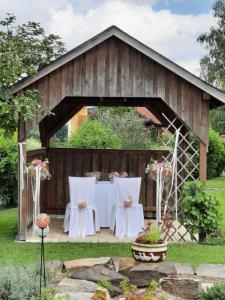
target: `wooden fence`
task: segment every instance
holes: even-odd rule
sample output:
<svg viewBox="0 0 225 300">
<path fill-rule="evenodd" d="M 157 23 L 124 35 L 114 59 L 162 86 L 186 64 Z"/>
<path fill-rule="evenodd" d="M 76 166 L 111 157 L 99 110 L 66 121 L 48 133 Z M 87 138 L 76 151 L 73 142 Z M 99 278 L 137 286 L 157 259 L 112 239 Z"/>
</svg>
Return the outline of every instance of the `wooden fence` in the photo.
<svg viewBox="0 0 225 300">
<path fill-rule="evenodd" d="M 68 176 L 84 176 L 85 172 L 95 171 L 99 171 L 103 172 L 103 180 L 107 180 L 107 174 L 113 171 L 121 172 L 126 171 L 130 177 L 142 177 L 142 181 L 140 198 L 140 202 L 143 204 L 146 216 L 153 217 L 155 212 L 155 182 L 145 174 L 145 168 L 148 162 L 152 159 L 162 161 L 162 156 L 165 156 L 167 152 L 160 150 L 97 150 L 81 149 L 53 148 L 42 148 L 44 149 L 28 151 L 27 159 L 30 161 L 36 158 L 41 158 L 48 157 L 50 164 L 50 172 L 53 178 L 49 181 L 45 181 L 41 183 L 41 210 L 48 213 L 63 214 L 66 206 L 69 201 Z M 32 207 L 32 203 L 31 192 L 29 192 L 29 207 Z"/>
</svg>

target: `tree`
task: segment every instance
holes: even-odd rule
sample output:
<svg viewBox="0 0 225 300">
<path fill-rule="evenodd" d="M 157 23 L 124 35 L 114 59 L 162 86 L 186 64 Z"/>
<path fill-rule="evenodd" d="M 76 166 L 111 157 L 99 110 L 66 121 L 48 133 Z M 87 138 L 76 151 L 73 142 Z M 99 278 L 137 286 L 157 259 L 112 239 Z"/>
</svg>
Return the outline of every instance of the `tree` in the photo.
<svg viewBox="0 0 225 300">
<path fill-rule="evenodd" d="M 70 139 L 67 145 L 71 148 L 75 148 L 96 149 L 121 149 L 121 145 L 119 139 L 115 133 L 111 129 L 110 125 L 104 125 L 98 121 L 96 120 L 89 120 L 84 123 L 81 126 L 78 131 L 73 134 Z"/>
<path fill-rule="evenodd" d="M 203 57 L 200 62 L 201 70 L 201 75 L 203 79 L 219 88 L 225 90 L 225 0 L 217 0 L 213 6 L 213 11 L 214 16 L 217 20 L 216 26 L 212 26 L 208 33 L 204 33 L 199 36 L 197 40 L 201 43 L 208 52 L 208 54 Z M 210 118 L 211 124 L 213 129 L 221 133 L 225 133 L 225 107 L 220 107 L 210 112 Z"/>
<path fill-rule="evenodd" d="M 146 149 L 147 145 L 147 141 L 149 140 L 150 131 L 145 127 L 144 123 L 144 119 L 132 108 L 127 109 L 125 110 L 121 109 L 109 108 L 98 108 L 94 117 L 94 119 L 98 120 L 105 126 L 109 124 L 115 133 L 119 138 L 123 149 Z"/>
<path fill-rule="evenodd" d="M 6 132 L 10 133 L 14 132 L 17 127 L 19 118 L 25 121 L 31 120 L 37 112 L 43 115 L 50 113 L 46 109 L 40 106 L 39 101 L 40 95 L 38 91 L 34 90 L 28 90 L 21 95 L 11 96 L 10 89 L 13 84 L 30 75 L 34 75 L 40 68 L 54 60 L 60 56 L 65 52 L 64 44 L 58 36 L 53 34 L 47 35 L 39 23 L 31 22 L 20 25 L 16 25 L 16 17 L 8 13 L 4 20 L 0 21 L 0 127 Z"/>
</svg>

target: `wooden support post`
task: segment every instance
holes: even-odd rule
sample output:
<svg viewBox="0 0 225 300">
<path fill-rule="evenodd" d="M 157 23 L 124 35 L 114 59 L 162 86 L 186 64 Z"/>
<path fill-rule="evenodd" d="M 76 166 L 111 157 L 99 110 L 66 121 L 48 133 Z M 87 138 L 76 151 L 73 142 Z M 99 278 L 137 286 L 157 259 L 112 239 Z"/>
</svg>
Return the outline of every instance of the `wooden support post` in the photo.
<svg viewBox="0 0 225 300">
<path fill-rule="evenodd" d="M 24 166 L 26 162 L 26 156 L 27 148 L 25 134 L 25 125 L 20 124 L 19 128 L 18 137 L 18 142 L 23 144 L 22 145 L 22 153 L 20 153 L 20 148 L 18 145 L 18 154 L 19 152 L 18 159 L 18 175 L 19 173 L 18 180 L 18 211 L 19 215 L 18 222 L 18 235 L 17 239 L 22 241 L 26 240 L 27 230 L 27 221 L 28 199 L 28 188 L 27 183 L 26 174 L 22 173 L 21 170 L 22 165 Z"/>
<path fill-rule="evenodd" d="M 201 141 L 200 142 L 199 160 L 199 180 L 204 181 L 206 181 L 207 177 L 207 146 Z"/>
</svg>

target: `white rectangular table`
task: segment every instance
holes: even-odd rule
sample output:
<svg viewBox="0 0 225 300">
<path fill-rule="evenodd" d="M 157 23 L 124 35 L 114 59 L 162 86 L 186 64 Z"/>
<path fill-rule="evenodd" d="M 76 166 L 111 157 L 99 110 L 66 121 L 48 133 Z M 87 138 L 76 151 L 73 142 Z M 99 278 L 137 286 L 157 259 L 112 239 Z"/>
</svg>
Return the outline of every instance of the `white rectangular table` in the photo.
<svg viewBox="0 0 225 300">
<path fill-rule="evenodd" d="M 114 184 L 109 182 L 110 181 L 99 181 L 96 185 L 95 190 L 94 205 L 95 205 L 98 212 L 98 216 L 100 225 L 100 227 L 109 227 L 110 225 L 110 220 L 112 208 L 115 203 L 116 205 L 116 201 L 114 189 Z"/>
</svg>

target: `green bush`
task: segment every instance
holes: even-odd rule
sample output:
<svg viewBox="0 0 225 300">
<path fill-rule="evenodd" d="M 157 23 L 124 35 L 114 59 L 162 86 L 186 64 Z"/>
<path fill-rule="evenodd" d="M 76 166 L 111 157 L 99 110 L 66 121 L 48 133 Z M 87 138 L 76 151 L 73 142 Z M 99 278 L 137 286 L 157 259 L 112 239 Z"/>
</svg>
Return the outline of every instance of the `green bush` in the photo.
<svg viewBox="0 0 225 300">
<path fill-rule="evenodd" d="M 225 283 L 218 283 L 212 287 L 207 289 L 207 291 L 204 291 L 200 292 L 199 299 L 202 300 L 224 300 L 225 298 Z"/>
<path fill-rule="evenodd" d="M 73 134 L 69 140 L 68 145 L 70 148 L 101 149 L 121 149 L 121 145 L 119 139 L 115 133 L 112 130 L 110 126 L 104 125 L 99 122 L 95 120 L 89 120 L 82 124 L 78 131 Z"/>
<path fill-rule="evenodd" d="M 29 265 L 24 267 L 16 267 L 10 266 L 2 268 L 0 274 L 0 299 L 3 300 L 36 300 L 39 293 L 39 270 L 36 265 Z M 47 282 L 49 282 L 52 276 L 48 271 L 47 274 Z"/>
<path fill-rule="evenodd" d="M 192 239 L 195 239 L 195 234 L 199 234 L 199 241 L 204 241 L 207 235 L 211 235 L 218 229 L 219 221 L 219 205 L 217 200 L 213 197 L 207 194 L 206 191 L 205 184 L 201 182 L 196 181 L 194 182 L 187 182 L 183 187 L 179 204 L 181 209 L 180 220 L 181 222 L 187 229 L 190 232 Z"/>
<path fill-rule="evenodd" d="M 11 137 L 5 136 L 1 130 L 0 133 L 0 207 L 11 207 L 17 205 L 17 164 L 18 160 L 17 147 L 18 147 L 16 138 L 15 136 Z"/>
<path fill-rule="evenodd" d="M 211 179 L 212 178 L 221 176 L 223 172 L 225 169 L 225 142 L 224 142 L 216 131 L 210 129 L 209 132 L 209 143 L 207 157 L 207 179 Z M 199 148 L 199 140 L 192 134 L 190 134 L 189 139 L 190 143 L 194 143 L 192 145 L 197 151 Z M 194 157 L 193 162 L 196 166 L 199 163 L 198 158 Z M 197 169 L 196 170 L 193 175 L 197 179 L 199 175 Z M 195 153 L 190 149 L 188 154 L 192 155 Z M 191 169 L 193 167 L 192 163 L 191 165 Z"/>
<path fill-rule="evenodd" d="M 207 178 L 210 179 L 212 178 L 221 176 L 225 168 L 225 143 L 220 137 L 218 133 L 213 130 L 210 130 L 209 135 L 209 144 L 207 158 Z"/>
</svg>

